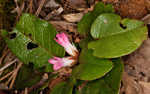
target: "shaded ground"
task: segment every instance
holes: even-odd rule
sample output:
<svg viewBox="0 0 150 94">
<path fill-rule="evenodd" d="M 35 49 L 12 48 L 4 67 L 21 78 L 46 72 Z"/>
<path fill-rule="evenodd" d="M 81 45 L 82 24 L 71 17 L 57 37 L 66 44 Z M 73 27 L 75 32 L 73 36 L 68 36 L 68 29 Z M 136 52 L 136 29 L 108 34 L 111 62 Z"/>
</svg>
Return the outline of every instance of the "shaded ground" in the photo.
<svg viewBox="0 0 150 94">
<path fill-rule="evenodd" d="M 15 20 L 17 21 L 20 15 L 24 12 L 28 12 L 34 14 L 39 17 L 43 19 L 48 21 L 55 26 L 58 31 L 64 31 L 69 33 L 72 40 L 77 43 L 81 40 L 77 32 L 77 24 L 85 13 L 92 10 L 94 5 L 94 0 L 88 0 L 88 2 L 87 2 L 83 0 L 56 0 L 60 3 L 58 3 L 53 0 L 26 0 L 23 2 L 14 2 L 16 8 L 12 9 L 10 14 L 12 15 L 16 14 L 16 18 Z M 127 56 L 123 57 L 124 62 L 125 66 L 125 70 L 124 72 L 120 94 L 150 94 L 150 43 L 150 39 L 147 39 L 139 49 L 133 53 Z M 150 10 L 150 1 L 148 0 L 100 0 L 106 3 L 112 3 L 116 11 L 116 13 L 120 14 L 123 17 L 127 17 L 135 19 L 142 19 L 147 15 L 149 14 Z M 0 64 L 5 60 L 10 62 L 11 61 L 15 58 L 7 48 L 6 46 L 5 48 L 2 55 L 0 59 Z M 4 23 L 0 23 L 0 28 L 9 28 L 11 29 L 14 24 L 9 24 L 8 22 L 8 26 L 3 26 Z M 8 21 L 3 19 L 6 19 L 4 15 L 0 15 L 0 20 L 1 20 L 6 23 Z M 146 22 L 144 23 L 150 23 L 149 19 L 150 19 L 149 15 L 144 21 Z M 15 69 L 19 68 L 19 65 L 14 67 L 17 68 Z M 11 20 L 7 19 L 11 22 L 13 21 Z M 0 6 L 1 7 L 5 8 L 3 7 L 5 6 Z M 16 72 L 17 74 L 17 69 Z M 2 84 L 1 87 L 2 89 Z"/>
</svg>

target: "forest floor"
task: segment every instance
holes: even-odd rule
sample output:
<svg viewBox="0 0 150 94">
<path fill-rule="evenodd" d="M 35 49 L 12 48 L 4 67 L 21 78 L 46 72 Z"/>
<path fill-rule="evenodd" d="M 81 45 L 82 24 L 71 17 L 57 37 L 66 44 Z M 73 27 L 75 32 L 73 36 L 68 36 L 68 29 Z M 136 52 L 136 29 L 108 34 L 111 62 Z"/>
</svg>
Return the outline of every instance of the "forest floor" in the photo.
<svg viewBox="0 0 150 94">
<path fill-rule="evenodd" d="M 104 2 L 106 4 L 112 4 L 115 10 L 115 13 L 119 14 L 122 18 L 126 18 L 125 17 L 144 21 L 147 26 L 150 27 L 150 0 L 86 0 L 74 0 L 25 0 L 21 0 L 21 2 L 17 2 L 17 0 L 12 1 L 8 0 L 2 3 L 4 4 L 0 4 L 0 8 L 3 10 L 0 10 L 0 29 L 4 28 L 8 30 L 12 30 L 13 26 L 15 26 L 16 23 L 23 12 L 27 12 L 33 14 L 34 14 L 44 20 L 48 21 L 56 27 L 57 31 L 61 31 L 68 32 L 70 33 L 70 37 L 73 41 L 77 43 L 80 41 L 80 37 L 78 36 L 77 27 L 77 22 L 79 22 L 85 13 L 92 10 L 94 5 L 95 5 L 95 2 L 100 1 Z M 140 48 L 133 53 L 127 56 L 123 57 L 122 57 L 124 61 L 125 66 L 120 92 L 120 94 L 150 94 L 150 39 L 148 38 L 142 45 Z M 0 44 L 3 48 L 0 48 L 2 51 L 0 59 L 0 65 L 3 60 L 11 62 L 15 58 L 9 50 L 5 44 Z M 18 70 L 21 65 L 18 65 L 17 68 Z M 0 41 L 2 41 L 1 37 L 0 36 Z M 8 6 L 12 8 L 7 8 Z M 16 73 L 17 75 L 17 69 L 16 71 L 15 69 Z M 0 88 L 2 87 L 0 84 Z M 58 1 L 59 3 L 55 2 Z M 12 84 L 10 85 L 13 85 L 13 81 Z M 2 94 L 1 91 L 0 94 Z"/>
</svg>

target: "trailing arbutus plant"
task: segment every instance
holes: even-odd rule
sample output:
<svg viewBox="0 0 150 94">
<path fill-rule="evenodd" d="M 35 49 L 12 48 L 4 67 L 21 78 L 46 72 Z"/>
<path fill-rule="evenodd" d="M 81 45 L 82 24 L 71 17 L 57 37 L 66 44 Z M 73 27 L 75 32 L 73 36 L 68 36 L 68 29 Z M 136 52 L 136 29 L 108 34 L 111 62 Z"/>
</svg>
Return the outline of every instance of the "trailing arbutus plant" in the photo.
<svg viewBox="0 0 150 94">
<path fill-rule="evenodd" d="M 112 5 L 106 5 L 100 2 L 95 5 L 94 10 L 84 15 L 80 22 L 78 24 L 78 29 L 77 27 L 79 33 L 82 38 L 79 44 L 74 44 L 69 38 L 67 32 L 57 32 L 55 28 L 51 24 L 32 15 L 26 13 L 21 16 L 20 20 L 12 32 L 3 31 L 2 34 L 7 44 L 10 49 L 24 64 L 28 65 L 32 62 L 34 70 L 40 70 L 44 72 L 49 72 L 56 75 L 52 76 L 49 76 L 49 79 L 55 79 L 62 76 L 66 79 L 58 83 L 52 88 L 50 94 L 118 94 L 120 86 L 123 69 L 123 65 L 122 61 L 120 57 L 127 55 L 133 52 L 138 48 L 139 48 L 143 41 L 147 39 L 147 28 L 142 21 L 135 20 L 126 18 L 122 20 L 119 15 L 115 14 Z M 71 71 L 69 74 L 61 73 L 65 69 L 70 69 Z M 32 84 L 25 85 L 21 88 L 29 87 L 33 85 L 31 80 L 25 83 L 32 83 Z M 40 80 L 31 79 L 35 82 Z"/>
</svg>

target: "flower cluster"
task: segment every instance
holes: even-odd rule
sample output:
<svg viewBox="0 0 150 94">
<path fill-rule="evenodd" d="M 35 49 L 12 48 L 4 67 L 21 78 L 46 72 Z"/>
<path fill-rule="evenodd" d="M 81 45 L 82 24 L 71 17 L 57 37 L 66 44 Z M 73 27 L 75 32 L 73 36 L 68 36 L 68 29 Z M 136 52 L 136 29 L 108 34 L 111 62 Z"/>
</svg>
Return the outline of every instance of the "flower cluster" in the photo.
<svg viewBox="0 0 150 94">
<path fill-rule="evenodd" d="M 63 67 L 72 66 L 73 63 L 75 63 L 77 58 L 76 58 L 78 55 L 78 51 L 75 46 L 71 43 L 70 42 L 68 36 L 64 33 L 63 32 L 61 33 L 56 35 L 55 41 L 59 44 L 64 47 L 65 51 L 70 55 L 72 56 L 60 58 L 58 57 L 54 57 L 48 60 L 50 64 L 53 64 L 53 68 L 54 70 L 58 70 Z"/>
</svg>

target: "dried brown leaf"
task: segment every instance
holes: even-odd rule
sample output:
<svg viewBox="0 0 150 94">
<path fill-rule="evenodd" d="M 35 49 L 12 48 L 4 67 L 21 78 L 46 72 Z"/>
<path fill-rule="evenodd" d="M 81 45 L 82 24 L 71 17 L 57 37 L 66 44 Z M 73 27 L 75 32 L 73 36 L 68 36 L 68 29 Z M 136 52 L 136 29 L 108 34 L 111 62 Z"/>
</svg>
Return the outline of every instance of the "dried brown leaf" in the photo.
<svg viewBox="0 0 150 94">
<path fill-rule="evenodd" d="M 76 24 L 63 21 L 50 21 L 50 22 L 57 30 L 58 31 L 65 31 L 76 32 L 77 30 L 77 25 Z"/>
<path fill-rule="evenodd" d="M 143 94 L 150 94 L 150 83 L 141 81 L 139 82 L 142 88 L 143 92 Z"/>
<path fill-rule="evenodd" d="M 63 15 L 63 17 L 66 21 L 71 22 L 79 22 L 82 18 L 84 14 L 82 13 L 73 13 L 69 14 Z"/>
</svg>

